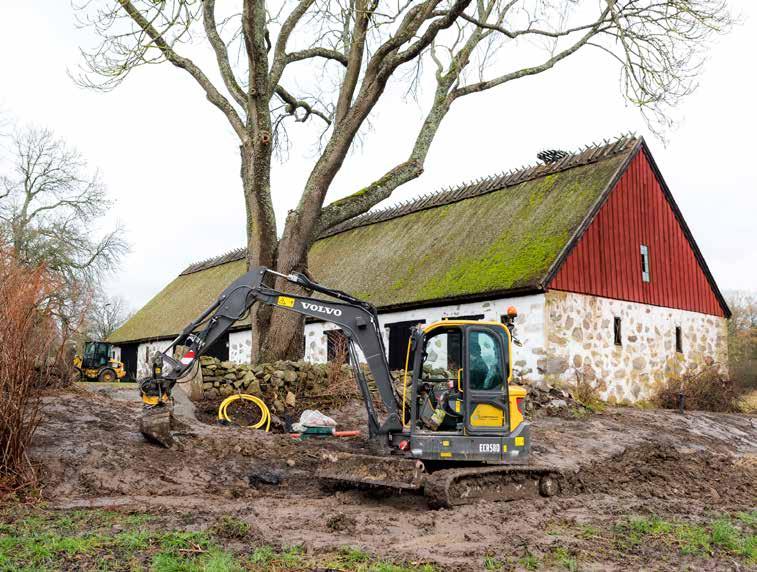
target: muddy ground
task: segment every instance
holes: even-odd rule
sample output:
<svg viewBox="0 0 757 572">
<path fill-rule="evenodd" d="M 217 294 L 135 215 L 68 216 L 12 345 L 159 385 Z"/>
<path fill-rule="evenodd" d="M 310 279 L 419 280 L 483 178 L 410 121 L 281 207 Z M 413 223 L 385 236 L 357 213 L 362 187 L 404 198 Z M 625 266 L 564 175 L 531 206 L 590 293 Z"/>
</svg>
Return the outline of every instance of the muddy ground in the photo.
<svg viewBox="0 0 757 572">
<path fill-rule="evenodd" d="M 423 497 L 410 494 L 397 496 L 375 491 L 334 491 L 323 488 L 312 475 L 334 450 L 361 451 L 364 443 L 359 438 L 336 441 L 294 441 L 289 436 L 189 421 L 179 434 L 180 447 L 166 451 L 146 442 L 137 430 L 140 405 L 123 392 L 94 393 L 78 387 L 45 396 L 42 421 L 35 438 L 33 456 L 42 468 L 42 493 L 53 509 L 96 508 L 130 511 L 139 510 L 178 515 L 200 529 L 224 515 L 234 515 L 254 526 L 256 541 L 278 546 L 302 545 L 309 555 L 347 545 L 393 560 L 429 563 L 439 570 L 520 569 L 748 569 L 757 563 L 749 558 L 749 549 L 720 549 L 715 541 L 694 550 L 673 532 L 691 524 L 707 528 L 715 519 L 754 519 L 757 506 L 757 419 L 753 416 L 691 412 L 683 416 L 670 411 L 618 408 L 576 419 L 541 417 L 533 423 L 534 462 L 559 466 L 570 476 L 570 489 L 556 498 L 493 503 L 485 501 L 453 509 L 431 510 Z M 364 429 L 360 403 L 350 403 L 331 413 L 344 429 Z M 629 542 L 640 523 L 654 518 L 671 524 L 670 533 L 641 530 L 638 542 Z M 754 521 L 743 540 L 754 543 Z"/>
</svg>

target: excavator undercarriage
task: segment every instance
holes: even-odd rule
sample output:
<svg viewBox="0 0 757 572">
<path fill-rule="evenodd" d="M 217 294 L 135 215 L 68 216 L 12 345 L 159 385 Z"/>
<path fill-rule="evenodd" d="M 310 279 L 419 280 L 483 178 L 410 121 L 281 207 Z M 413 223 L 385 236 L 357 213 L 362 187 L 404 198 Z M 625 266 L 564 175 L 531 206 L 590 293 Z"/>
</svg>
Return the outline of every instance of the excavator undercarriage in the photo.
<svg viewBox="0 0 757 572">
<path fill-rule="evenodd" d="M 524 417 L 525 389 L 512 384 L 512 349 L 515 309 L 509 309 L 505 323 L 449 319 L 415 328 L 408 343 L 406 373 L 399 390 L 390 373 L 377 313 L 373 306 L 346 293 L 317 284 L 302 274 L 284 275 L 259 266 L 233 282 L 203 314 L 185 328 L 166 350 L 153 358 L 153 375 L 139 382 L 145 410 L 140 429 L 146 437 L 166 447 L 171 447 L 171 392 L 176 382 L 190 373 L 201 355 L 236 323 L 244 318 L 255 303 L 262 303 L 337 324 L 348 338 L 352 368 L 368 414 L 369 443 L 375 455 L 325 451 L 319 477 L 323 482 L 423 493 L 433 506 L 450 507 L 479 499 L 509 500 L 538 496 L 552 496 L 560 492 L 561 474 L 553 468 L 529 465 L 530 425 Z M 284 293 L 266 285 L 266 279 L 274 275 L 307 290 L 328 296 L 338 301 Z M 369 385 L 360 363 L 365 363 L 372 374 L 375 390 Z M 179 361 L 170 354 L 177 345 L 188 348 Z M 374 404 L 374 391 L 386 411 L 380 415 Z"/>
<path fill-rule="evenodd" d="M 509 501 L 530 498 L 555 496 L 561 492 L 563 474 L 553 467 L 528 465 L 466 466 L 451 468 L 441 468 L 437 465 L 429 465 L 436 470 L 428 471 L 426 465 L 421 460 L 392 456 L 386 457 L 348 453 L 335 454 L 330 453 L 322 455 L 324 462 L 316 475 L 325 484 L 339 488 L 379 489 L 391 494 L 423 494 L 432 508 L 446 508 L 473 503 L 478 500 Z"/>
</svg>

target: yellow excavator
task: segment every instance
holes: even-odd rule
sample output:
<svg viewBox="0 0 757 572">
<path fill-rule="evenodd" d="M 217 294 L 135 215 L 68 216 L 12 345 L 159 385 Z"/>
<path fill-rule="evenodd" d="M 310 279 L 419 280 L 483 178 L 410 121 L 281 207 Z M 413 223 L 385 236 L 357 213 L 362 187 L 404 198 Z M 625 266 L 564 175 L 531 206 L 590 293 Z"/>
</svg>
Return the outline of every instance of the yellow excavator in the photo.
<svg viewBox="0 0 757 572">
<path fill-rule="evenodd" d="M 530 424 L 524 417 L 526 389 L 512 384 L 512 347 L 515 310 L 510 311 L 506 323 L 447 319 L 414 329 L 407 348 L 405 378 L 397 390 L 390 371 L 375 307 L 346 293 L 317 284 L 301 273 L 285 275 L 263 267 L 254 268 L 232 283 L 196 320 L 189 324 L 164 352 L 154 355 L 151 376 L 139 382 L 145 408 L 140 431 L 150 439 L 170 447 L 171 392 L 177 380 L 190 374 L 200 356 L 234 324 L 245 317 L 254 304 L 261 303 L 337 324 L 348 338 L 351 364 L 368 413 L 369 443 L 374 454 L 332 453 L 318 477 L 325 480 L 424 492 L 434 506 L 464 504 L 479 498 L 506 500 L 535 496 L 551 496 L 559 492 L 562 475 L 556 468 L 529 464 Z M 276 276 L 323 297 L 308 297 L 277 291 L 265 283 Z M 379 415 L 361 363 L 365 363 L 372 374 L 384 412 Z M 172 358 L 172 349 L 180 345 L 188 348 L 181 359 Z"/>
<path fill-rule="evenodd" d="M 89 341 L 85 343 L 83 354 L 74 356 L 73 364 L 78 372 L 81 381 L 96 381 L 109 383 L 119 381 L 125 377 L 126 373 L 123 363 L 117 360 L 112 357 L 112 344 L 106 342 L 96 341 Z"/>
</svg>

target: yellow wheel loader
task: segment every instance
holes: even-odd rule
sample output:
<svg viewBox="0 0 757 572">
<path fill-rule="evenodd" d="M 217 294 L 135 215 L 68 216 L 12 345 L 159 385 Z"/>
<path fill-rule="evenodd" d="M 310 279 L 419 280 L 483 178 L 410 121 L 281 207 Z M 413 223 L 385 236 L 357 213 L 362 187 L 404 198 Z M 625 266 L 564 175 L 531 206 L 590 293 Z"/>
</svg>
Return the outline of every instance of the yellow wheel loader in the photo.
<svg viewBox="0 0 757 572">
<path fill-rule="evenodd" d="M 116 382 L 121 380 L 127 375 L 122 362 L 117 360 L 112 357 L 112 344 L 105 342 L 89 341 L 85 343 L 83 355 L 75 355 L 73 363 L 79 374 L 80 381 Z"/>
<path fill-rule="evenodd" d="M 529 464 L 530 424 L 524 417 L 526 390 L 511 383 L 513 361 L 512 348 L 515 308 L 509 310 L 507 323 L 447 319 L 414 329 L 408 344 L 405 377 L 397 388 L 390 373 L 376 309 L 370 304 L 341 291 L 319 285 L 301 273 L 286 275 L 258 266 L 234 282 L 152 362 L 152 376 L 138 382 L 146 411 L 141 420 L 141 432 L 150 439 L 170 447 L 171 392 L 176 382 L 191 373 L 201 355 L 236 322 L 244 318 L 257 302 L 337 324 L 348 338 L 351 365 L 367 411 L 370 454 L 334 453 L 318 475 L 322 480 L 423 492 L 436 507 L 463 504 L 481 498 L 504 500 L 534 496 L 551 496 L 560 491 L 561 473 L 555 468 Z M 276 275 L 309 291 L 328 296 L 316 298 L 278 291 L 265 284 Z M 361 362 L 365 363 L 372 374 L 385 414 L 378 414 Z M 188 347 L 181 360 L 171 357 L 173 348 L 179 345 Z"/>
</svg>

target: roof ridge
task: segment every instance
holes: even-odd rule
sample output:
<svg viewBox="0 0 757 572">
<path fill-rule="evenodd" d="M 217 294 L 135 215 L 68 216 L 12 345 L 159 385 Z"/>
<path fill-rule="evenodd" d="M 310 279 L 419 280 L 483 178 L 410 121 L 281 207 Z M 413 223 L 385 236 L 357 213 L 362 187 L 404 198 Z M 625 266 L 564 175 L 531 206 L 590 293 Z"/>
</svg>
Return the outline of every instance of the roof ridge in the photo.
<svg viewBox="0 0 757 572">
<path fill-rule="evenodd" d="M 632 148 L 639 139 L 634 132 L 629 132 L 612 139 L 606 139 L 598 143 L 593 143 L 568 154 L 553 163 L 542 163 L 530 164 L 496 175 L 480 178 L 452 187 L 448 187 L 388 206 L 366 212 L 334 226 L 320 234 L 318 238 L 323 238 L 356 228 L 400 217 L 412 213 L 449 204 L 505 188 L 572 168 L 589 164 L 615 156 Z"/>
<path fill-rule="evenodd" d="M 499 190 L 575 167 L 586 165 L 615 156 L 632 148 L 640 138 L 632 131 L 613 138 L 583 146 L 552 163 L 542 163 L 530 164 L 486 177 L 481 177 L 468 182 L 426 193 L 391 205 L 366 212 L 341 223 L 322 233 L 318 238 L 323 238 L 356 228 L 400 217 L 408 214 L 457 202 Z M 179 274 L 187 275 L 223 264 L 244 259 L 248 253 L 244 246 L 220 255 L 192 263 Z"/>
<path fill-rule="evenodd" d="M 247 255 L 247 249 L 244 247 L 240 247 L 229 251 L 219 256 L 213 257 L 192 263 L 179 274 L 181 275 L 186 275 L 201 271 L 219 265 L 244 259 Z"/>
</svg>

